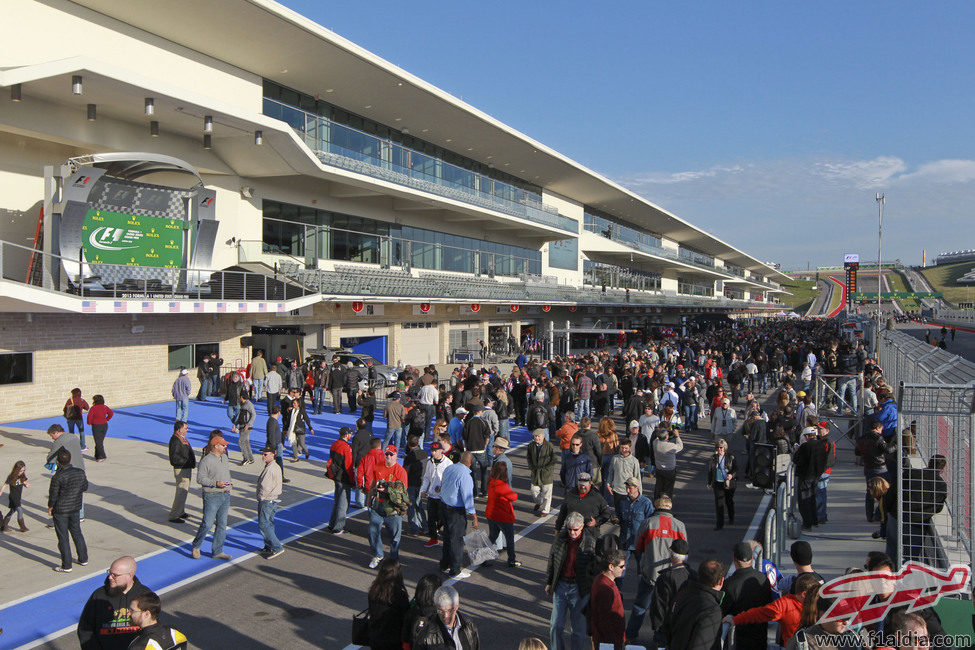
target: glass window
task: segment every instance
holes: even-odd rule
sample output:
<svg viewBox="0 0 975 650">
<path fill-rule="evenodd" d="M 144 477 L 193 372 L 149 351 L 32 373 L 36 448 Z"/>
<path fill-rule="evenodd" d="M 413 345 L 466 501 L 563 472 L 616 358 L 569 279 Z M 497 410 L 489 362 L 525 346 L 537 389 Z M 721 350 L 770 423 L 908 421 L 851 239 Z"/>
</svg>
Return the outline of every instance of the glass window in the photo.
<svg viewBox="0 0 975 650">
<path fill-rule="evenodd" d="M 194 365 L 199 364 L 203 357 L 216 352 L 219 356 L 219 343 L 201 343 L 194 345 Z"/>
<path fill-rule="evenodd" d="M 183 345 L 172 345 L 168 346 L 168 370 L 178 370 L 181 368 L 192 368 L 195 366 L 194 362 L 193 347 L 192 343 Z"/>
<path fill-rule="evenodd" d="M 0 354 L 0 385 L 24 383 L 31 383 L 33 380 L 33 353 L 6 353 Z"/>
</svg>

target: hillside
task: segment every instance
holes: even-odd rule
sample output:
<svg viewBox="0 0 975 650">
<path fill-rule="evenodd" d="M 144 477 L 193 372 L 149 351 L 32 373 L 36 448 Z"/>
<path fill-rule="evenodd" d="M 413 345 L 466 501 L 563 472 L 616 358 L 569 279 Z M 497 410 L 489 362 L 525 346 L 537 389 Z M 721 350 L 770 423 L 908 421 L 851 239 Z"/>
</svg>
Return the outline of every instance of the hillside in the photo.
<svg viewBox="0 0 975 650">
<path fill-rule="evenodd" d="M 952 264 L 936 266 L 925 268 L 920 271 L 936 291 L 942 292 L 945 300 L 955 304 L 962 302 L 971 302 L 975 293 L 975 289 L 970 285 L 960 285 L 956 282 L 958 278 L 975 268 L 975 263 L 970 261 Z"/>
</svg>

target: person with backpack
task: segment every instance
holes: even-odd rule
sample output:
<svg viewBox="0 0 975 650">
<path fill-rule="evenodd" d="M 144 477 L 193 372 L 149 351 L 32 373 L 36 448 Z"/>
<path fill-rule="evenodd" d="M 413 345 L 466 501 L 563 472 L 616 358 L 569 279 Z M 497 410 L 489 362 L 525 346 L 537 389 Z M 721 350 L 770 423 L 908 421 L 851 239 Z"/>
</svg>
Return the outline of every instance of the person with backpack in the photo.
<svg viewBox="0 0 975 650">
<path fill-rule="evenodd" d="M 82 397 L 82 392 L 80 388 L 72 388 L 71 395 L 63 407 L 63 413 L 69 433 L 74 433 L 76 428 L 78 431 L 81 451 L 87 451 L 85 440 L 83 412 L 89 411 L 89 405 Z"/>
</svg>

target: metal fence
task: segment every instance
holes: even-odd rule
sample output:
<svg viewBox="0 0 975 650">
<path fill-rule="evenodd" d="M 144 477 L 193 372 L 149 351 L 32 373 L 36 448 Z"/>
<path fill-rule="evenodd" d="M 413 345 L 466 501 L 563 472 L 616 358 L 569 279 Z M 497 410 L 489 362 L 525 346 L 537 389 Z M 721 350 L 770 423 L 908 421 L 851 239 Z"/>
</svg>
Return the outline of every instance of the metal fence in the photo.
<svg viewBox="0 0 975 650">
<path fill-rule="evenodd" d="M 784 471 L 777 472 L 778 477 L 775 492 L 775 497 L 764 518 L 763 552 L 765 557 L 780 567 L 783 556 L 787 556 L 787 538 L 797 539 L 800 534 L 800 524 L 795 514 L 797 510 L 795 471 L 794 465 L 790 461 Z"/>
<path fill-rule="evenodd" d="M 891 441 L 896 450 L 897 475 L 888 477 L 897 495 L 896 509 L 887 520 L 888 550 L 896 554 L 898 563 L 916 559 L 941 568 L 956 563 L 972 566 L 975 531 L 972 514 L 975 461 L 971 449 L 975 428 L 975 364 L 898 331 L 882 330 L 877 335 L 878 360 L 887 384 L 895 388 L 898 407 L 898 428 Z"/>
</svg>

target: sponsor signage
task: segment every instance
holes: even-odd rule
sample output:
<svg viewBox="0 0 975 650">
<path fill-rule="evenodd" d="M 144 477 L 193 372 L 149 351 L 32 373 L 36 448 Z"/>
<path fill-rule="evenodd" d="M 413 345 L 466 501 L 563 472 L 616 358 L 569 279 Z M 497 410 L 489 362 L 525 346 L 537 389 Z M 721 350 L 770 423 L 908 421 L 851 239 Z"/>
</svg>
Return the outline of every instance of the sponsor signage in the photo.
<svg viewBox="0 0 975 650">
<path fill-rule="evenodd" d="M 880 300 L 907 299 L 913 298 L 920 299 L 934 299 L 943 297 L 942 292 L 882 292 L 880 295 Z M 851 294 L 852 300 L 876 300 L 878 296 L 877 292 L 856 292 Z"/>
<path fill-rule="evenodd" d="M 845 254 L 844 259 L 844 264 L 856 263 L 857 265 L 859 262 L 859 254 Z"/>
<path fill-rule="evenodd" d="M 168 219 L 133 215 L 103 210 L 89 209 L 86 213 L 82 229 L 82 250 L 87 263 L 96 263 L 167 268 L 182 268 L 184 255 L 184 221 L 177 219 Z"/>
</svg>

